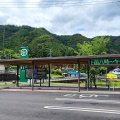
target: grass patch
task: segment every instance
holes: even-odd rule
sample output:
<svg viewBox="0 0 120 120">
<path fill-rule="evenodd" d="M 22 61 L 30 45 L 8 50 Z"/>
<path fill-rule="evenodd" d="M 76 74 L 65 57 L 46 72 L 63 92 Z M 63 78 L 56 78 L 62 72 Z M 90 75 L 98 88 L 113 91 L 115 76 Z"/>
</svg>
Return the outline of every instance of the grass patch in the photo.
<svg viewBox="0 0 120 120">
<path fill-rule="evenodd" d="M 0 87 L 15 87 L 16 85 L 16 83 L 8 82 L 0 82 Z M 21 83 L 19 83 L 19 86 L 28 86 L 30 84 L 25 83 L 27 84 Z"/>
<path fill-rule="evenodd" d="M 106 86 L 106 82 L 96 82 L 96 85 L 99 86 Z M 93 83 L 93 85 L 94 85 L 94 84 Z"/>
<path fill-rule="evenodd" d="M 0 87 L 3 87 L 12 86 L 10 87 L 15 86 L 17 85 L 13 83 L 8 83 L 4 82 L 6 83 L 0 83 Z"/>
<path fill-rule="evenodd" d="M 65 83 L 59 82 L 53 82 L 55 81 L 49 83 L 51 84 L 49 85 L 54 86 L 66 86 L 70 87 L 68 86 L 73 87 L 78 87 L 78 83 L 76 82 L 70 82 L 72 83 L 64 82 Z M 0 85 L 0 87 L 15 87 L 16 85 L 16 83 L 8 82 L 1 82 Z M 113 83 L 115 87 L 120 88 L 120 81 L 113 81 L 115 82 L 111 81 L 110 82 L 110 87 L 113 87 Z M 96 84 L 97 86 L 101 86 L 106 87 L 106 82 L 104 81 L 97 81 Z M 19 86 L 29 86 L 29 84 L 28 83 L 24 84 L 25 83 L 19 83 Z M 41 81 L 41 85 L 48 85 L 48 81 L 44 81 L 44 83 L 42 82 Z M 80 85 L 80 86 L 85 87 L 85 82 L 81 82 Z M 37 84 L 39 85 L 40 83 L 38 80 Z M 94 86 L 93 82 L 92 85 Z"/>
<path fill-rule="evenodd" d="M 120 88 L 120 81 L 113 81 L 115 82 L 111 81 L 110 82 L 110 87 L 112 87 L 114 83 L 114 86 Z M 106 82 L 98 82 L 97 80 L 96 85 L 99 86 L 106 86 Z"/>
<path fill-rule="evenodd" d="M 51 78 L 63 78 L 63 76 L 56 74 L 51 74 L 51 76 L 50 74 Z"/>
<path fill-rule="evenodd" d="M 70 86 L 77 87 L 78 85 L 78 83 L 64 83 L 56 82 L 52 82 L 49 84 L 56 86 Z M 81 86 L 85 86 L 85 83 L 84 82 L 79 85 Z"/>
</svg>

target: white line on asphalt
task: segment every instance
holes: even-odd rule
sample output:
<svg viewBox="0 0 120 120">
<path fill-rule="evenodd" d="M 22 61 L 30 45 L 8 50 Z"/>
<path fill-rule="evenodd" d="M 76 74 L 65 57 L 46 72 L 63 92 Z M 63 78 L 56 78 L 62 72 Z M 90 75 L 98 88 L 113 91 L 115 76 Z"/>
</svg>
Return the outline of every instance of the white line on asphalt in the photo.
<svg viewBox="0 0 120 120">
<path fill-rule="evenodd" d="M 76 94 L 67 94 L 65 95 L 64 96 L 72 97 L 78 95 Z"/>
<path fill-rule="evenodd" d="M 89 102 L 102 103 L 107 103 L 116 104 L 120 104 L 120 101 L 114 100 L 105 100 L 91 99 L 79 99 L 65 98 L 55 98 L 56 100 L 67 101 L 71 101 L 84 102 Z"/>
<path fill-rule="evenodd" d="M 120 114 L 120 111 L 119 110 L 115 110 L 101 109 L 87 108 L 83 108 L 73 107 L 69 107 L 55 106 L 44 106 L 44 108 L 49 109 L 61 110 L 65 110 L 78 111 L 82 111 L 91 112 L 104 113 L 116 114 Z"/>
<path fill-rule="evenodd" d="M 83 98 L 88 97 L 86 98 L 93 97 L 109 97 L 109 95 L 103 95 L 91 94 L 82 94 L 78 97 L 81 98 Z"/>
<path fill-rule="evenodd" d="M 82 94 L 78 96 L 80 97 L 78 98 L 85 98 L 98 97 L 109 97 L 109 95 L 103 95 L 91 94 Z M 73 97 L 77 95 L 78 94 L 66 94 L 62 96 L 69 97 Z"/>
</svg>

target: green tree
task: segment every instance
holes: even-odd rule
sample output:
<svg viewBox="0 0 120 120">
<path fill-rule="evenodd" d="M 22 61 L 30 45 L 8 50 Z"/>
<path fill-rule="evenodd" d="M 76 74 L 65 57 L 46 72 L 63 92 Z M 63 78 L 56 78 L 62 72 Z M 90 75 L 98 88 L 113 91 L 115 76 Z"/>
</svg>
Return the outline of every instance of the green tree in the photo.
<svg viewBox="0 0 120 120">
<path fill-rule="evenodd" d="M 85 42 L 82 44 L 78 43 L 77 45 L 78 51 L 75 53 L 78 55 L 92 55 L 93 54 L 92 45 L 90 42 L 83 41 Z"/>
<path fill-rule="evenodd" d="M 8 49 L 4 49 L 4 55 L 4 59 L 17 59 L 21 57 L 17 54 L 20 54 L 14 51 L 15 50 Z M 0 56 L 2 56 L 3 52 L 3 51 L 0 51 Z"/>
<path fill-rule="evenodd" d="M 94 55 L 107 54 L 107 46 L 110 42 L 110 38 L 101 37 L 97 37 L 95 38 L 90 42 L 83 41 L 85 42 L 82 44 L 78 43 L 77 45 L 77 49 L 78 48 L 76 53 L 79 55 Z"/>
<path fill-rule="evenodd" d="M 95 38 L 90 42 L 86 42 L 86 41 L 82 44 L 78 43 L 77 46 L 77 53 L 76 51 L 77 55 L 94 55 L 107 54 L 107 44 L 108 46 L 110 42 L 110 38 L 101 37 L 97 37 Z M 91 77 L 94 78 L 94 85 L 95 83 L 95 75 L 96 75 L 105 70 L 106 69 L 102 67 L 96 68 L 93 67 L 90 69 L 91 73 Z"/>
<path fill-rule="evenodd" d="M 93 54 L 94 55 L 107 54 L 107 46 L 110 42 L 110 38 L 101 37 L 97 37 L 95 38 L 91 41 Z"/>
</svg>

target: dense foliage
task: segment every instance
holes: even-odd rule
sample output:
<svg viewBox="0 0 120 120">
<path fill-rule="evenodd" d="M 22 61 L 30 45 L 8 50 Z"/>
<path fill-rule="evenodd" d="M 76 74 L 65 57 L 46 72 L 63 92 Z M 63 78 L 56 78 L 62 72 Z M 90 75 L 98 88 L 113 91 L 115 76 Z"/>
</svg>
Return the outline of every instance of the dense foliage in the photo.
<svg viewBox="0 0 120 120">
<path fill-rule="evenodd" d="M 2 55 L 3 49 L 3 40 L 4 42 L 4 52 L 5 58 L 19 58 L 20 51 L 20 47 L 27 46 L 28 46 L 29 50 L 29 57 L 45 57 L 54 56 L 52 57 L 59 56 L 69 56 L 84 55 L 101 54 L 116 53 L 120 53 L 120 48 L 119 50 L 120 42 L 120 36 L 116 37 L 112 36 L 96 37 L 92 39 L 87 38 L 79 34 L 69 35 L 61 35 L 61 36 L 50 33 L 50 32 L 43 28 L 35 28 L 28 26 L 24 26 L 4 25 L 0 25 L 0 56 Z"/>
<path fill-rule="evenodd" d="M 108 38 L 101 37 L 97 37 L 92 40 L 93 41 L 87 42 L 85 40 L 83 44 L 78 43 L 77 46 L 78 49 L 76 53 L 79 55 L 96 55 L 107 54 L 107 45 L 109 45 L 110 41 L 110 39 Z"/>
</svg>

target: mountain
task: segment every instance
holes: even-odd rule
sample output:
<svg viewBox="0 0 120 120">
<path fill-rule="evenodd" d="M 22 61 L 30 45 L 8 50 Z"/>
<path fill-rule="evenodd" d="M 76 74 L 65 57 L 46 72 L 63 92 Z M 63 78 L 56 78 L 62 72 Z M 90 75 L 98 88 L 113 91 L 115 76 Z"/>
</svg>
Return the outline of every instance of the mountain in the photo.
<svg viewBox="0 0 120 120">
<path fill-rule="evenodd" d="M 90 41 L 90 39 L 85 37 L 80 34 L 75 34 L 73 35 L 65 35 L 57 36 L 59 35 L 54 35 L 54 37 L 60 41 L 60 42 L 66 46 L 72 47 L 72 48 L 76 49 L 76 47 L 77 43 L 81 43 L 81 44 L 85 41 Z"/>
<path fill-rule="evenodd" d="M 76 55 L 75 52 L 77 43 L 81 43 L 81 44 L 85 41 L 89 41 L 93 40 L 79 34 L 69 35 L 59 35 L 53 34 L 48 31 L 44 28 L 36 28 L 28 26 L 24 26 L 6 25 L 0 25 L 0 45 L 1 43 L 0 49 L 2 52 L 3 44 L 3 40 L 5 49 L 9 49 L 13 50 L 17 53 L 19 54 L 20 52 L 20 47 L 27 46 L 28 46 L 29 50 L 29 57 L 47 57 L 51 55 L 54 56 L 71 56 Z M 120 48 L 119 50 L 120 42 L 120 36 L 104 36 L 106 37 L 110 37 L 111 43 L 108 47 L 109 50 L 108 53 L 120 53 Z"/>
<path fill-rule="evenodd" d="M 110 37 L 111 43 L 108 47 L 110 55 L 111 54 L 113 54 L 111 53 L 116 54 L 120 54 L 120 36 L 108 36 L 106 37 Z"/>
</svg>

